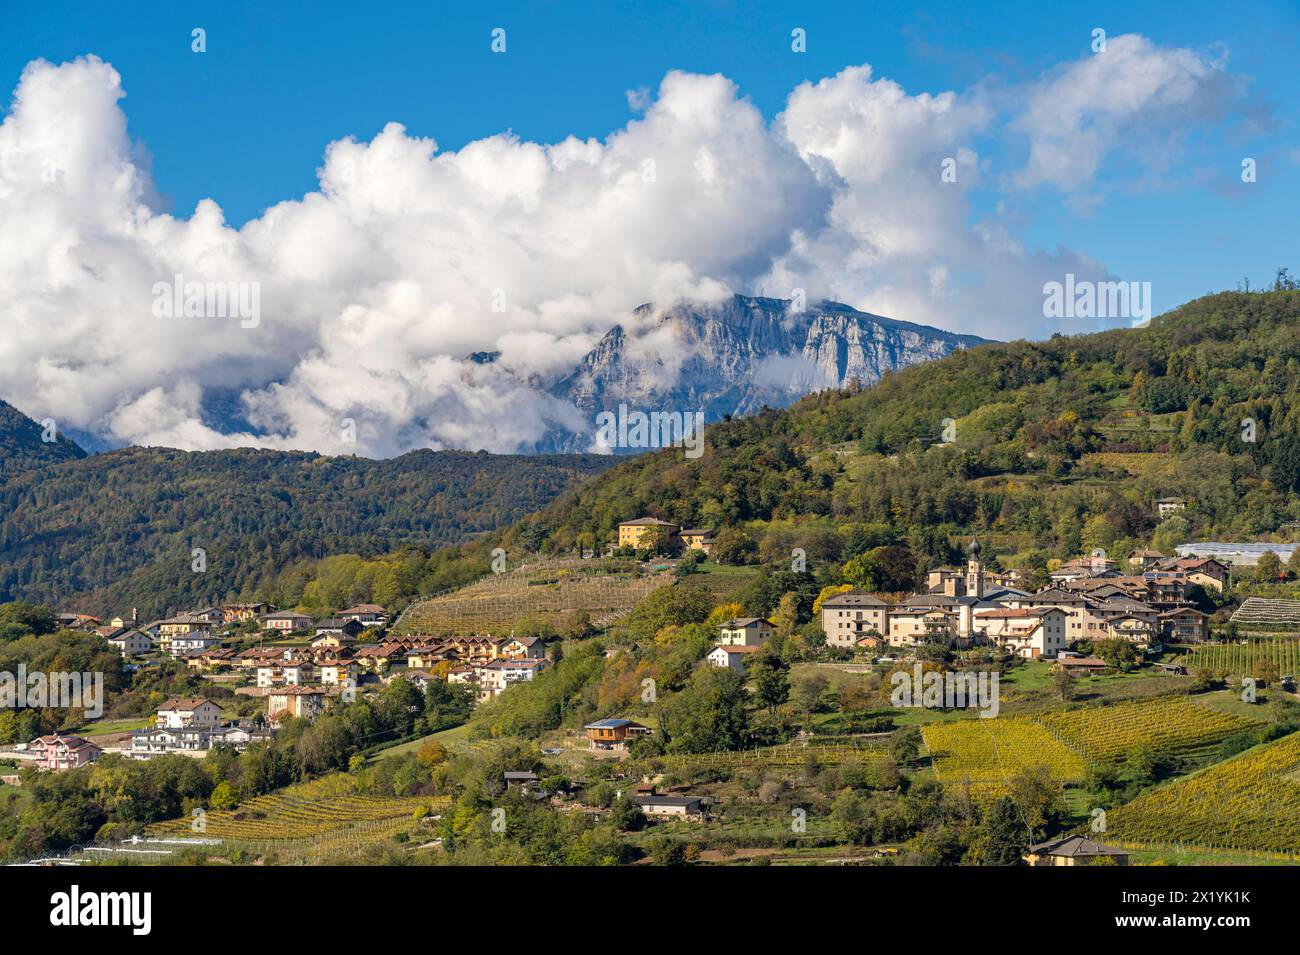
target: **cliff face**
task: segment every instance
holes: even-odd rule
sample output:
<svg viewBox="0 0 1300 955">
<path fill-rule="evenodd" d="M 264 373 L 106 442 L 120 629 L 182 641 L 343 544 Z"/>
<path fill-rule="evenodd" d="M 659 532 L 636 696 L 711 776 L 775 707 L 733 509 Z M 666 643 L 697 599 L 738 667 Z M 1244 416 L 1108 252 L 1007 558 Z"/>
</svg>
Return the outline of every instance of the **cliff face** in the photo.
<svg viewBox="0 0 1300 955">
<path fill-rule="evenodd" d="M 706 421 L 750 413 L 764 406 L 783 408 L 808 393 L 859 381 L 863 386 L 877 381 L 884 371 L 944 356 L 955 349 L 983 343 L 983 339 L 880 317 L 827 301 L 793 313 L 788 300 L 735 296 L 715 306 L 680 305 L 667 310 L 635 339 L 617 325 L 586 355 L 575 372 L 558 383 L 552 393 L 574 403 L 588 418 L 625 402 L 630 410 L 704 412 Z M 546 449 L 583 450 L 591 447 L 590 435 L 552 436 Z M 635 317 L 640 327 L 653 313 L 652 306 L 642 306 Z"/>
</svg>

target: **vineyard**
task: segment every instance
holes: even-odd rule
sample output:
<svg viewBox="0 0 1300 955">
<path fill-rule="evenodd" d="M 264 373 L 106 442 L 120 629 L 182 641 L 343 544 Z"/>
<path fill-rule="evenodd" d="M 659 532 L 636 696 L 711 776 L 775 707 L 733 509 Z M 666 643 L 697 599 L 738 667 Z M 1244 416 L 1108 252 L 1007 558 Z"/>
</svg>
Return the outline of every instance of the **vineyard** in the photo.
<svg viewBox="0 0 1300 955">
<path fill-rule="evenodd" d="M 1217 765 L 1195 775 L 1147 793 L 1125 805 L 1110 811 L 1107 817 L 1107 841 L 1144 846 L 1182 844 L 1221 849 L 1296 855 L 1300 848 L 1300 732 Z"/>
<path fill-rule="evenodd" d="M 1300 640 L 1281 638 L 1252 638 L 1245 643 L 1205 644 L 1199 646 L 1185 658 L 1189 667 L 1216 673 L 1250 676 L 1256 674 L 1256 668 L 1262 665 L 1271 666 L 1279 677 L 1300 674 Z"/>
<path fill-rule="evenodd" d="M 1139 746 L 1148 745 L 1159 751 L 1175 751 L 1191 749 L 1249 729 L 1257 724 L 1243 717 L 1211 709 L 1178 695 L 1150 700 L 1118 703 L 1114 705 L 1051 712 L 1037 716 L 1036 720 L 1064 744 L 1090 761 L 1105 761 L 1124 756 Z"/>
<path fill-rule="evenodd" d="M 405 612 L 396 630 L 401 633 L 506 635 L 522 621 L 541 619 L 562 630 L 584 611 L 597 627 L 609 623 L 628 612 L 651 591 L 674 581 L 667 573 L 645 574 L 635 562 L 603 559 L 585 560 L 570 558 L 529 564 L 488 577 L 453 592 L 414 604 Z"/>
<path fill-rule="evenodd" d="M 149 837 L 198 835 L 219 840 L 234 848 L 250 848 L 262 853 L 275 852 L 301 858 L 309 851 L 315 854 L 385 839 L 410 826 L 418 809 L 436 811 L 448 801 L 443 797 L 414 797 L 396 798 L 355 793 L 355 783 L 347 776 L 335 776 L 295 786 L 246 801 L 234 810 L 208 811 L 204 818 L 204 828 L 196 833 L 189 818 L 172 820 L 149 827 Z"/>
<path fill-rule="evenodd" d="M 922 732 L 939 780 L 948 786 L 969 784 L 975 789 L 996 792 L 1014 776 L 1024 771 L 1040 767 L 1046 768 L 1055 779 L 1063 783 L 1073 783 L 1082 780 L 1086 770 L 1083 760 L 1054 737 L 1047 729 L 1030 719 L 1015 717 L 976 719 L 934 723 L 925 726 Z"/>
<path fill-rule="evenodd" d="M 1254 597 L 1247 597 L 1231 617 L 1231 622 L 1245 629 L 1256 627 L 1273 630 L 1285 629 L 1300 632 L 1300 601 Z"/>
</svg>

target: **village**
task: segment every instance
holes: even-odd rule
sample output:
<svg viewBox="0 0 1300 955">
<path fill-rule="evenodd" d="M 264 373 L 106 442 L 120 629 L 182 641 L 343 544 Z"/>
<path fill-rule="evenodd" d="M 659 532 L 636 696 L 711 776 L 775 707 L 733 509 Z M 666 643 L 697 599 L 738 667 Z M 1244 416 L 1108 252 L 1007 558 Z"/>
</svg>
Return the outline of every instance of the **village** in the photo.
<svg viewBox="0 0 1300 955">
<path fill-rule="evenodd" d="M 135 613 L 106 621 L 80 612 L 59 614 L 60 625 L 100 635 L 135 667 L 166 656 L 215 683 L 266 703 L 262 717 L 222 724 L 220 706 L 202 699 L 170 699 L 158 709 L 154 726 L 135 731 L 113 751 L 141 760 L 169 752 L 201 756 L 220 743 L 240 750 L 271 735 L 284 717 L 315 719 L 334 697 L 350 702 L 359 694 L 402 677 L 421 691 L 433 680 L 467 688 L 479 704 L 535 677 L 550 665 L 545 642 L 537 637 L 466 634 L 392 634 L 386 608 L 373 604 L 352 605 L 323 618 L 257 603 L 232 602 L 141 624 Z M 965 568 L 938 567 L 927 572 L 926 591 L 889 602 L 877 595 L 839 586 L 820 603 L 819 620 L 827 647 L 873 662 L 892 662 L 922 644 L 940 643 L 959 650 L 983 646 L 999 648 L 1026 659 L 1054 661 L 1058 669 L 1084 674 L 1106 671 L 1108 662 L 1069 650 L 1076 641 L 1122 640 L 1141 654 L 1159 651 L 1163 644 L 1197 644 L 1209 639 L 1209 615 L 1193 605 L 1194 588 L 1222 593 L 1229 582 L 1229 566 L 1213 557 L 1170 557 L 1145 549 L 1129 554 L 1125 566 L 1101 554 L 1076 558 L 1051 571 L 1049 585 L 1032 592 L 1019 588 L 1020 573 L 986 570 L 978 540 L 969 541 Z M 717 533 L 644 516 L 619 523 L 610 552 L 711 556 Z M 720 624 L 707 663 L 741 673 L 774 633 L 772 619 L 737 616 Z M 11 755 L 51 769 L 71 768 L 98 758 L 104 750 L 79 736 L 53 734 L 16 749 Z M 626 720 L 589 727 L 593 749 L 618 750 L 643 726 Z"/>
</svg>

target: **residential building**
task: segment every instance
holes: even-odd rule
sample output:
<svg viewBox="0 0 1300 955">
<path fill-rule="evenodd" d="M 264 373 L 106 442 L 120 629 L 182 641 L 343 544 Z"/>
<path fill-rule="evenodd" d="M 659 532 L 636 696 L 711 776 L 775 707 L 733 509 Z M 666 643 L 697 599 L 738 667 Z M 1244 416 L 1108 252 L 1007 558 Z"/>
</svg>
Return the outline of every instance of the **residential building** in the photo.
<svg viewBox="0 0 1300 955">
<path fill-rule="evenodd" d="M 89 630 L 102 624 L 101 619 L 95 616 L 81 613 L 60 613 L 55 615 L 57 625 L 62 629 Z"/>
<path fill-rule="evenodd" d="M 265 614 L 273 612 L 273 608 L 267 603 L 236 603 L 226 605 L 223 609 L 223 622 L 227 624 L 241 623 L 251 619 L 255 619 Z"/>
<path fill-rule="evenodd" d="M 1165 641 L 1180 644 L 1200 643 L 1209 640 L 1209 615 L 1190 607 L 1181 607 L 1161 613 L 1159 618 L 1160 634 Z"/>
<path fill-rule="evenodd" d="M 708 529 L 682 529 L 679 535 L 682 547 L 685 551 L 700 551 L 706 556 L 712 556 L 714 550 L 716 538 L 716 531 Z"/>
<path fill-rule="evenodd" d="M 263 625 L 265 629 L 273 630 L 287 633 L 296 631 L 307 630 L 314 620 L 308 615 L 292 611 L 282 611 L 277 613 L 269 614 L 263 617 Z"/>
<path fill-rule="evenodd" d="M 215 627 L 224 624 L 224 610 L 214 607 L 206 607 L 199 610 L 193 611 L 187 616 L 204 621 L 210 627 Z"/>
<path fill-rule="evenodd" d="M 617 546 L 638 549 L 651 539 L 650 535 L 662 533 L 665 544 L 671 548 L 677 544 L 681 529 L 680 525 L 650 517 L 643 517 L 619 523 L 617 529 Z"/>
<path fill-rule="evenodd" d="M 516 660 L 498 659 L 485 664 L 478 668 L 480 700 L 489 699 L 498 695 L 514 683 L 530 681 L 550 664 L 543 659 L 526 659 Z"/>
<path fill-rule="evenodd" d="M 268 718 L 273 722 L 278 722 L 287 717 L 296 717 L 312 720 L 323 711 L 326 698 L 326 691 L 320 688 L 301 686 L 287 686 L 274 689 L 267 697 L 267 708 Z"/>
<path fill-rule="evenodd" d="M 746 667 L 749 656 L 761 649 L 753 646 L 728 646 L 720 645 L 714 647 L 706 656 L 706 660 L 712 665 L 743 673 Z"/>
<path fill-rule="evenodd" d="M 260 730 L 236 725 L 228 727 L 204 727 L 194 726 L 177 729 L 160 727 L 139 731 L 132 734 L 127 754 L 134 759 L 148 759 L 154 756 L 170 753 L 195 754 L 208 752 L 216 744 L 230 745 L 240 752 L 253 742 L 268 741 L 273 737 L 269 730 Z"/>
<path fill-rule="evenodd" d="M 1029 866 L 1076 866 L 1102 863 L 1124 866 L 1128 865 L 1130 856 L 1127 851 L 1101 844 L 1081 836 L 1065 836 L 1032 846 L 1024 858 Z"/>
<path fill-rule="evenodd" d="M 366 627 L 382 627 L 386 625 L 388 620 L 388 614 L 382 606 L 374 604 L 360 604 L 339 612 L 336 616 L 345 620 L 354 620 Z"/>
<path fill-rule="evenodd" d="M 112 645 L 125 657 L 147 654 L 153 650 L 154 642 L 152 638 L 138 630 L 132 629 L 121 631 L 112 637 L 108 638 L 108 642 Z"/>
<path fill-rule="evenodd" d="M 1131 570 L 1140 573 L 1150 570 L 1158 561 L 1165 559 L 1165 555 L 1157 551 L 1146 549 L 1132 551 L 1128 556 L 1129 565 Z"/>
<path fill-rule="evenodd" d="M 188 633 L 172 636 L 167 643 L 166 652 L 173 657 L 178 658 L 183 657 L 195 651 L 204 651 L 219 644 L 219 639 L 212 635 L 210 631 L 193 631 Z"/>
<path fill-rule="evenodd" d="M 25 751 L 38 766 L 49 771 L 62 771 L 75 768 L 97 760 L 102 754 L 101 748 L 81 737 L 56 733 L 37 738 L 28 743 Z"/>
<path fill-rule="evenodd" d="M 592 750 L 624 751 L 632 738 L 650 734 L 650 729 L 642 724 L 630 720 L 614 718 L 601 720 L 584 726 Z"/>
<path fill-rule="evenodd" d="M 354 618 L 330 617 L 316 621 L 313 628 L 316 638 L 328 635 L 343 638 L 350 642 L 354 642 L 365 629 L 366 625 Z M 342 641 L 334 645 L 341 645 Z M 317 644 L 313 642 L 313 647 Z"/>
<path fill-rule="evenodd" d="M 632 795 L 631 800 L 648 816 L 665 816 L 698 817 L 703 814 L 703 797 L 680 795 Z"/>
<path fill-rule="evenodd" d="M 538 637 L 516 637 L 512 636 L 499 645 L 498 652 L 499 657 L 509 659 L 540 659 L 545 657 L 545 645 Z"/>
<path fill-rule="evenodd" d="M 1057 607 L 1039 608 L 1012 608 L 976 611 L 974 615 L 977 626 L 990 642 L 1005 647 L 1020 656 L 1032 659 L 1055 659 L 1066 646 L 1066 613 Z"/>
<path fill-rule="evenodd" d="M 216 703 L 200 698 L 172 698 L 163 703 L 157 711 L 157 726 L 176 729 L 196 726 L 214 728 L 220 724 L 221 709 Z"/>
<path fill-rule="evenodd" d="M 323 660 L 318 663 L 320 683 L 325 686 L 337 685 L 342 686 L 350 683 L 354 686 L 358 675 L 358 667 L 356 663 L 350 660 Z"/>
<path fill-rule="evenodd" d="M 723 646 L 734 646 L 757 647 L 765 643 L 773 633 L 772 623 L 767 619 L 753 617 L 733 618 L 721 624 L 719 644 Z"/>
<path fill-rule="evenodd" d="M 311 683 L 315 675 L 315 669 L 309 661 L 285 661 L 277 665 L 269 663 L 258 667 L 256 686 L 264 688 L 278 686 L 299 686 Z"/>
<path fill-rule="evenodd" d="M 381 670 L 393 664 L 405 660 L 409 647 L 402 643 L 367 644 L 356 648 L 352 658 L 359 665 L 374 670 Z"/>
<path fill-rule="evenodd" d="M 873 631 L 882 635 L 888 632 L 888 605 L 870 594 L 856 590 L 836 595 L 823 601 L 821 609 L 821 626 L 829 645 L 844 648 L 853 648 L 863 636 Z"/>
<path fill-rule="evenodd" d="M 406 657 L 406 664 L 409 668 L 420 669 L 434 666 L 438 663 L 448 659 L 447 651 L 440 645 L 435 646 L 419 647 L 408 649 Z"/>
</svg>

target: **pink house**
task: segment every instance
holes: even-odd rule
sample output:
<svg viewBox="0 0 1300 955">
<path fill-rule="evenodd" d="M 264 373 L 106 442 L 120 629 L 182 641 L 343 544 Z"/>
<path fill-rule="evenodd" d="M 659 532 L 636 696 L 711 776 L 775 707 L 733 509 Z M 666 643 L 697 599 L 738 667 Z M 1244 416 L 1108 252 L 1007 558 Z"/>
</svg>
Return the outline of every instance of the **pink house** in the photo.
<svg viewBox="0 0 1300 955">
<path fill-rule="evenodd" d="M 55 734 L 38 738 L 28 743 L 28 752 L 33 753 L 35 757 L 34 762 L 46 770 L 59 771 L 75 768 L 97 760 L 103 752 L 99 747 L 80 737 Z"/>
</svg>

